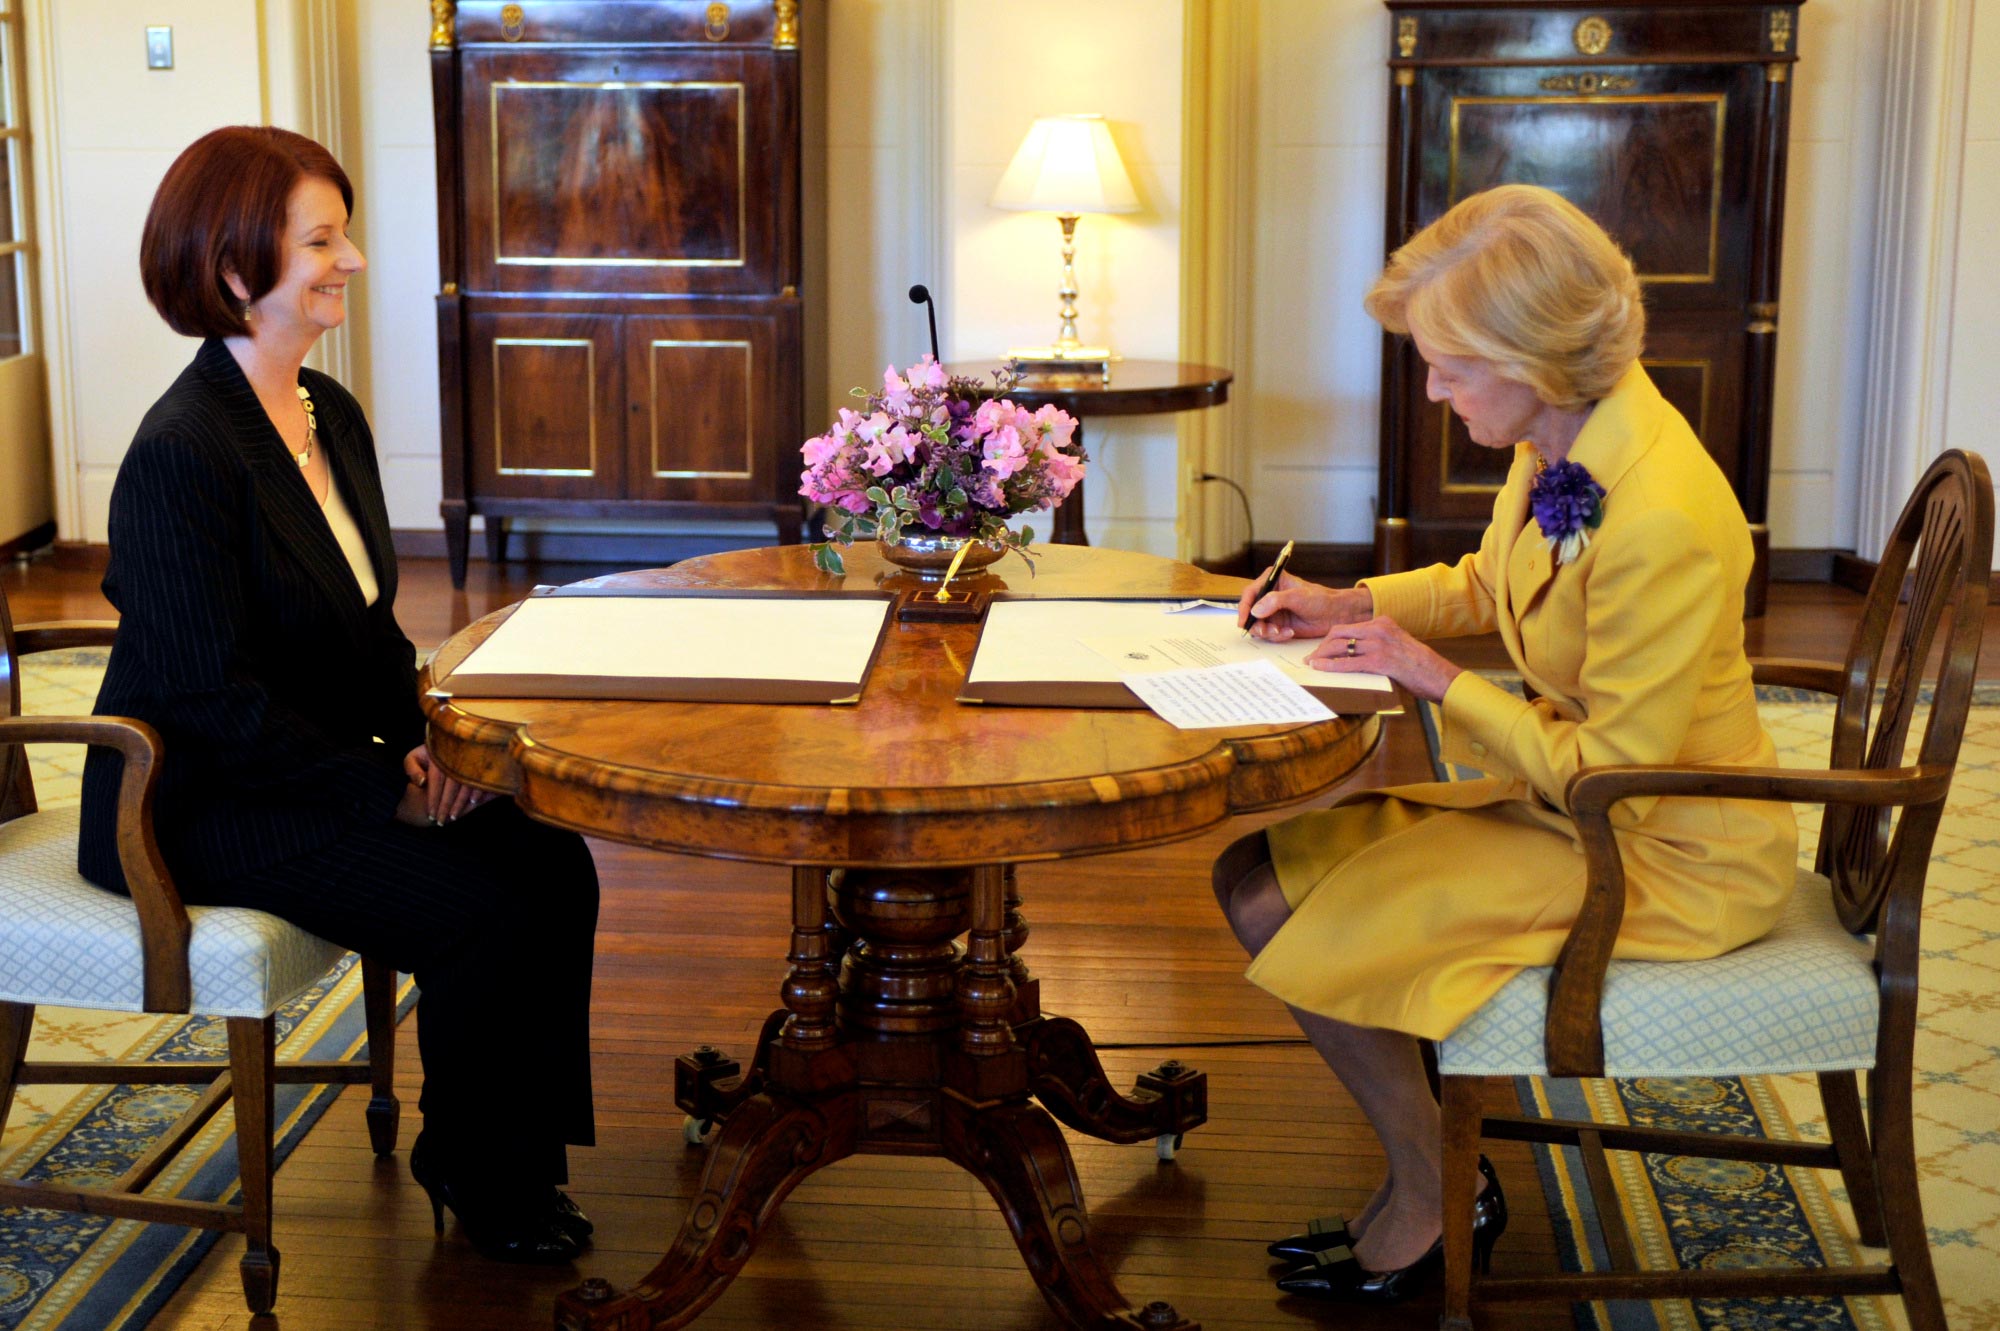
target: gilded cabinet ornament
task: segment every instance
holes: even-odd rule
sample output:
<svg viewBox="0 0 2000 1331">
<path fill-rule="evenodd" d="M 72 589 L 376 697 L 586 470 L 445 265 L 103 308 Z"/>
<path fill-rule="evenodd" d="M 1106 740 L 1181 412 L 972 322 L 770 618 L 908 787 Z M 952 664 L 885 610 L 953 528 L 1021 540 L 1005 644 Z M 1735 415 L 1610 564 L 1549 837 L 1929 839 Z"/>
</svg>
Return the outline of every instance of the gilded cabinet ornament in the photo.
<svg viewBox="0 0 2000 1331">
<path fill-rule="evenodd" d="M 706 6 L 704 32 L 708 40 L 718 42 L 726 40 L 729 32 L 730 9 L 728 5 L 718 0 Z"/>
<path fill-rule="evenodd" d="M 511 42 L 519 41 L 525 33 L 525 15 L 521 4 L 510 3 L 503 6 L 500 12 L 501 24 L 501 34 L 504 40 Z"/>
<path fill-rule="evenodd" d="M 430 46 L 432 50 L 449 50 L 455 45 L 455 0 L 431 0 L 430 7 L 432 22 Z"/>
<path fill-rule="evenodd" d="M 1601 55 L 1610 45 L 1612 35 L 1611 25 L 1600 16 L 1589 16 L 1578 22 L 1573 33 L 1573 42 L 1578 51 L 1587 56 Z"/>
<path fill-rule="evenodd" d="M 1407 59 L 1414 55 L 1417 43 L 1418 21 L 1414 16 L 1403 16 L 1398 18 L 1397 35 L 1397 46 L 1399 57 Z"/>
<path fill-rule="evenodd" d="M 773 36 L 773 48 L 781 50 L 797 49 L 799 40 L 798 23 L 798 0 L 776 0 L 776 18 Z"/>
<path fill-rule="evenodd" d="M 1629 77 L 1615 74 L 1600 75 L 1592 71 L 1579 74 L 1552 75 L 1540 79 L 1540 87 L 1547 91 L 1573 92 L 1583 96 L 1590 96 L 1602 92 L 1617 92 L 1635 87 L 1635 80 Z"/>
<path fill-rule="evenodd" d="M 1786 10 L 1775 10 L 1770 13 L 1769 28 L 1769 39 L 1772 52 L 1778 54 L 1786 54 L 1792 35 L 1792 15 Z"/>
</svg>

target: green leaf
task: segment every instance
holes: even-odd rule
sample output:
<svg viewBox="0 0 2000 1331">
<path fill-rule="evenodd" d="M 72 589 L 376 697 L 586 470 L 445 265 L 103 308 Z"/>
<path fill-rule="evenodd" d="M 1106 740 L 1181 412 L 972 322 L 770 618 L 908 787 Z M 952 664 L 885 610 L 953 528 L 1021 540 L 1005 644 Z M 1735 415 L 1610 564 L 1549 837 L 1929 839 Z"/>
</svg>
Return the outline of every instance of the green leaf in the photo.
<svg viewBox="0 0 2000 1331">
<path fill-rule="evenodd" d="M 831 543 L 818 543 L 813 546 L 815 566 L 823 572 L 835 575 L 844 575 L 844 562 L 838 551 L 834 549 Z"/>
<path fill-rule="evenodd" d="M 890 495 L 881 486 L 877 485 L 868 488 L 865 492 L 867 498 L 879 506 L 889 506 L 892 502 Z"/>
<path fill-rule="evenodd" d="M 946 502 L 951 505 L 957 506 L 967 504 L 968 497 L 964 489 L 959 487 L 953 487 L 947 495 Z"/>
<path fill-rule="evenodd" d="M 1019 541 L 1019 545 L 1023 547 L 1030 545 L 1032 543 L 1034 532 L 1032 527 L 1024 525 L 1020 530 Z"/>
</svg>

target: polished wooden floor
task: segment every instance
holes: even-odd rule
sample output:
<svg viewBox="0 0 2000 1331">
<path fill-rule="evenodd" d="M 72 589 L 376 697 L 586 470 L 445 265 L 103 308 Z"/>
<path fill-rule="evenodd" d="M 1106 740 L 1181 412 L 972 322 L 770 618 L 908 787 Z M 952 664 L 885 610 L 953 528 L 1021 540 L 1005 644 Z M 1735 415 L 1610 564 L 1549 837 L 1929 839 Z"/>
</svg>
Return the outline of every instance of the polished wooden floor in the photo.
<svg viewBox="0 0 2000 1331">
<path fill-rule="evenodd" d="M 378 1163 L 369 1153 L 359 1088 L 337 1102 L 277 1176 L 277 1239 L 284 1261 L 276 1316 L 252 1320 L 243 1310 L 235 1266 L 241 1243 L 226 1237 L 153 1325 L 161 1330 L 547 1327 L 552 1296 L 590 1274 L 627 1284 L 648 1270 L 675 1228 L 700 1173 L 701 1151 L 685 1146 L 671 1094 L 673 1057 L 702 1043 L 745 1052 L 777 998 L 789 915 L 785 871 L 704 861 L 595 845 L 604 891 L 593 1004 L 600 1145 L 574 1154 L 572 1192 L 598 1223 L 597 1244 L 573 1270 L 512 1269 L 479 1259 L 450 1225 L 435 1239 L 426 1202 L 399 1157 Z M 1205 879 L 1215 853 L 1256 823 L 1246 820 L 1177 846 L 1022 870 L 1032 937 L 1026 950 L 1049 1010 L 1082 1019 L 1101 1043 L 1137 1045 L 1105 1056 L 1119 1083 L 1171 1056 L 1210 1073 L 1211 1120 L 1168 1166 L 1150 1149 L 1071 1139 L 1092 1210 L 1095 1240 L 1135 1303 L 1164 1298 L 1209 1328 L 1434 1326 L 1435 1301 L 1367 1312 L 1278 1298 L 1261 1245 L 1312 1214 L 1357 1210 L 1379 1179 L 1379 1150 L 1352 1103 L 1309 1051 L 1289 1043 L 1211 1050 L 1200 1042 L 1286 1040 L 1296 1034 L 1279 1004 L 1240 978 L 1244 961 L 1217 915 Z M 858 1157 L 821 1172 L 790 1197 L 742 1275 L 698 1325 L 745 1328 L 1053 1328 L 994 1205 L 970 1179 L 942 1160 Z M 453 592 L 439 560 L 405 563 L 399 615 L 422 647 L 540 582 L 564 581 L 602 569 L 474 569 L 467 591 Z M 1748 626 L 1752 653 L 1838 659 L 1860 597 L 1828 586 L 1775 586 L 1769 616 Z M 108 615 L 94 575 L 37 564 L 0 572 L 17 621 Z M 1553 1262 L 1549 1225 L 1524 1147 L 1494 1157 L 1515 1213 L 1495 1267 L 1525 1272 Z M 1424 769 L 1415 723 L 1398 719 L 1357 784 L 1417 778 Z M 1573 1326 L 1567 1307 L 1499 1311 L 1481 1324 L 1495 1331 Z M 415 1130 L 418 1083 L 413 1023 L 406 1023 L 398 1049 L 407 1145 Z M 1451 647 L 1465 665 L 1502 664 L 1497 642 L 1473 639 Z M 493 1083 L 495 1098 L 535 1071 L 535 1050 L 522 1049 L 519 1069 Z"/>
</svg>

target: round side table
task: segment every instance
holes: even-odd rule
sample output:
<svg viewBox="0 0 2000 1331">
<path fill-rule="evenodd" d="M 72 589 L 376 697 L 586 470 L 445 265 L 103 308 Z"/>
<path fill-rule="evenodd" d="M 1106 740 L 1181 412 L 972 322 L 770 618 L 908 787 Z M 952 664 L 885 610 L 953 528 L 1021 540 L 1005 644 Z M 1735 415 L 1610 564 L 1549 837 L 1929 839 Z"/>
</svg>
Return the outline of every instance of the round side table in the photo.
<svg viewBox="0 0 2000 1331">
<path fill-rule="evenodd" d="M 1028 378 L 1007 393 L 1009 399 L 1030 410 L 1052 404 L 1078 418 L 1077 440 L 1082 441 L 1085 418 L 1171 413 L 1220 405 L 1227 401 L 1232 372 L 1223 368 L 1175 361 L 1132 359 L 1111 362 L 1108 378 L 1093 370 Z M 1081 481 L 1065 502 L 1054 511 L 1053 543 L 1087 545 L 1084 522 L 1083 486 Z M 944 367 L 949 374 L 988 379 L 1005 361 L 999 357 L 952 362 Z"/>
</svg>

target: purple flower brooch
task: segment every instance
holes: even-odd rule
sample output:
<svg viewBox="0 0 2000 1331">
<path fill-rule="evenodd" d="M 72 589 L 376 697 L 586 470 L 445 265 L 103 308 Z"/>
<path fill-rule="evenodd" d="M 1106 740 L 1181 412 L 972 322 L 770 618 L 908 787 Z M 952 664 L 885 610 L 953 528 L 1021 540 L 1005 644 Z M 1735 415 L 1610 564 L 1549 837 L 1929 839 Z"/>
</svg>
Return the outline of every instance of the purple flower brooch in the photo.
<svg viewBox="0 0 2000 1331">
<path fill-rule="evenodd" d="M 1544 467 L 1536 475 L 1529 494 L 1529 510 L 1542 531 L 1545 544 L 1554 552 L 1558 567 L 1573 561 L 1589 543 L 1591 532 L 1601 525 L 1603 517 L 1602 500 L 1606 492 L 1582 465 L 1568 460 Z"/>
</svg>

